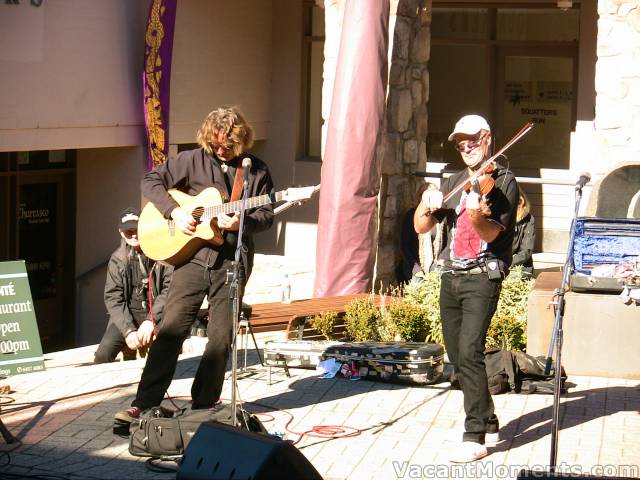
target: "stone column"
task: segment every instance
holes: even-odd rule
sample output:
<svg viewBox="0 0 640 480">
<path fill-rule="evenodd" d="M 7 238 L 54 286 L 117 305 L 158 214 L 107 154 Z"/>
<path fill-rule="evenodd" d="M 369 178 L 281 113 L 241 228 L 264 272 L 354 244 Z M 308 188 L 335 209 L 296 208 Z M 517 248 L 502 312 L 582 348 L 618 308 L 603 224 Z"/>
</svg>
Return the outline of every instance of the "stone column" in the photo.
<svg viewBox="0 0 640 480">
<path fill-rule="evenodd" d="M 636 0 L 598 0 L 598 29 L 596 75 L 596 104 L 595 131 L 599 149 L 598 160 L 603 172 L 619 162 L 640 161 L 640 3 Z"/>
<path fill-rule="evenodd" d="M 382 158 L 382 178 L 379 199 L 379 234 L 378 251 L 374 281 L 375 287 L 384 289 L 395 282 L 395 270 L 401 259 L 399 241 L 403 217 L 406 211 L 417 203 L 416 190 L 421 180 L 412 175 L 417 170 L 424 171 L 426 166 L 427 104 L 429 92 L 429 76 L 427 66 L 430 52 L 432 1 L 428 0 L 396 0 L 391 2 L 390 33 L 390 64 L 385 135 L 380 139 L 378 151 Z"/>
</svg>

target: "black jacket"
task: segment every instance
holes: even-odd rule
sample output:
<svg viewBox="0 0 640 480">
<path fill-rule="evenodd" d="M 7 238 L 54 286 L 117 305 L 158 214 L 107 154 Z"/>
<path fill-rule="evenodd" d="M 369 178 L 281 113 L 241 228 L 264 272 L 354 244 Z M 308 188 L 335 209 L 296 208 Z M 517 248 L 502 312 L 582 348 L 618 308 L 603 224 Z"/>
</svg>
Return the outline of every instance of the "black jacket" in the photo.
<svg viewBox="0 0 640 480">
<path fill-rule="evenodd" d="M 402 257 L 402 262 L 397 274 L 397 280 L 401 282 L 406 282 L 410 281 L 414 274 L 419 272 L 422 268 L 420 264 L 419 251 L 419 238 L 414 228 L 413 218 L 416 208 L 412 207 L 404 214 L 400 238 L 400 250 Z"/>
<path fill-rule="evenodd" d="M 511 171 L 497 164 L 497 167 L 492 174 L 495 184 L 494 188 L 485 196 L 491 212 L 490 219 L 498 223 L 504 227 L 494 241 L 487 244 L 487 254 L 502 261 L 507 269 L 511 265 L 512 257 L 512 246 L 516 217 L 518 197 L 518 188 L 516 180 Z M 455 209 L 460 202 L 463 190 L 459 190 L 447 203 L 441 210 L 435 211 L 434 215 L 439 222 L 446 218 L 446 246 L 440 254 L 439 259 L 445 261 L 450 259 L 451 255 L 453 235 L 457 224 L 457 214 Z M 445 196 L 458 185 L 468 178 L 467 168 L 442 181 L 441 190 Z"/>
<path fill-rule="evenodd" d="M 138 326 L 129 308 L 133 291 L 137 286 L 133 282 L 128 264 L 131 260 L 130 256 L 131 248 L 121 239 L 121 245 L 111 256 L 108 265 L 104 294 L 104 300 L 109 316 L 109 321 L 114 323 L 125 337 L 129 332 L 137 330 Z M 152 269 L 151 289 L 152 299 L 152 310 L 156 323 L 160 322 L 164 312 L 169 285 L 171 277 L 172 267 L 162 265 L 156 262 Z"/>
<path fill-rule="evenodd" d="M 532 256 L 535 240 L 535 219 L 529 212 L 521 221 L 516 224 L 513 242 L 513 261 L 512 265 L 523 265 L 523 272 L 533 273 L 533 260 Z"/>
</svg>

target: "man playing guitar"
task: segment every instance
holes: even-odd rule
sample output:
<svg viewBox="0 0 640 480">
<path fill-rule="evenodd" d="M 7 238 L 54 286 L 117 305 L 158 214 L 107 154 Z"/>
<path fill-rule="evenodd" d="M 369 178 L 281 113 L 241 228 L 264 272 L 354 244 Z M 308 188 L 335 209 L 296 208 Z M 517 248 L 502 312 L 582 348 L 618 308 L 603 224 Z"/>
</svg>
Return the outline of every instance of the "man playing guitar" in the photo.
<svg viewBox="0 0 640 480">
<path fill-rule="evenodd" d="M 238 212 L 219 216 L 214 221 L 222 232 L 224 241 L 217 245 L 204 242 L 187 262 L 175 266 L 164 318 L 155 341 L 151 346 L 136 395 L 131 408 L 115 415 L 116 422 L 131 422 L 145 410 L 160 404 L 172 380 L 182 343 L 188 334 L 206 294 L 209 306 L 208 340 L 191 388 L 192 409 L 205 409 L 214 406 L 221 394 L 232 335 L 229 295 L 230 282 L 227 282 L 227 272 L 232 270 L 240 219 Z M 237 109 L 224 107 L 211 111 L 197 132 L 198 149 L 182 152 L 148 173 L 141 182 L 142 192 L 165 218 L 175 221 L 175 229 L 186 235 L 194 235 L 198 222 L 193 213 L 186 210 L 168 193 L 168 189 L 177 189 L 189 195 L 197 195 L 207 188 L 215 187 L 225 199 L 238 199 L 242 189 L 242 161 L 246 156 L 252 160 L 248 176 L 248 196 L 273 195 L 273 184 L 268 168 L 264 162 L 244 152 L 253 144 L 253 130 Z M 246 212 L 239 284 L 240 296 L 251 271 L 254 251 L 252 235 L 269 228 L 273 221 L 273 206 L 267 204 Z"/>
</svg>

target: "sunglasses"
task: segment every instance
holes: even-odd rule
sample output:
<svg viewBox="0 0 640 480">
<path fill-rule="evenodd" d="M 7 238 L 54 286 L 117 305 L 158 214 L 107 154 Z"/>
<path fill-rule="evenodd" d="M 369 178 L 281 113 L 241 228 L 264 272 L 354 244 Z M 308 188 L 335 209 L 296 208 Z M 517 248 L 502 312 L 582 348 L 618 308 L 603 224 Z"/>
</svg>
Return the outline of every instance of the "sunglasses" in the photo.
<svg viewBox="0 0 640 480">
<path fill-rule="evenodd" d="M 482 139 L 474 142 L 460 142 L 453 146 L 459 152 L 470 152 L 481 146 L 482 142 Z"/>
<path fill-rule="evenodd" d="M 470 152 L 481 146 L 485 138 L 484 135 L 478 139 L 474 141 L 462 141 L 455 144 L 454 147 L 458 152 Z"/>
<path fill-rule="evenodd" d="M 213 142 L 212 145 L 213 149 L 216 150 L 221 149 L 225 151 L 230 151 L 234 149 L 235 145 L 234 143 L 229 142 L 221 143 Z"/>
</svg>

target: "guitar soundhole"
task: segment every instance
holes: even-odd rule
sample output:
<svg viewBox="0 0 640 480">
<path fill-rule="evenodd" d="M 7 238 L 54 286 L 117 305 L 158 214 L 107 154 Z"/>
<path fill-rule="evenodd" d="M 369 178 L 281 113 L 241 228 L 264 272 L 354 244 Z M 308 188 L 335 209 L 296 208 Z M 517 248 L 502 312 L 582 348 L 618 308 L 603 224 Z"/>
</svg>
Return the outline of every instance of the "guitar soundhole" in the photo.
<svg viewBox="0 0 640 480">
<path fill-rule="evenodd" d="M 193 218 L 199 223 L 201 222 L 201 217 L 203 216 L 204 212 L 204 207 L 197 207 L 193 209 L 191 215 L 192 213 Z"/>
</svg>

